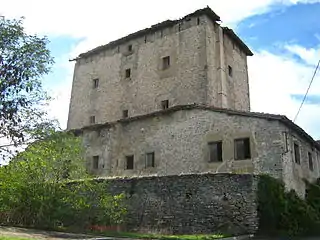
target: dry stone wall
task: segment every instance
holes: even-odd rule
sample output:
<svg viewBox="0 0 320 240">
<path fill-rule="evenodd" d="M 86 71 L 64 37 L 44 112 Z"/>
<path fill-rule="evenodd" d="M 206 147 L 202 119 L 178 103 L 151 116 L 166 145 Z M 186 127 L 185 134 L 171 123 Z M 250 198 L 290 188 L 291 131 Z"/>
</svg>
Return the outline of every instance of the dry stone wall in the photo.
<svg viewBox="0 0 320 240">
<path fill-rule="evenodd" d="M 257 214 L 256 191 L 258 177 L 253 175 L 221 174 L 192 174 L 190 175 L 181 175 L 156 177 L 156 176 L 136 178 L 114 179 L 110 179 L 109 190 L 113 194 L 125 193 L 128 210 L 126 230 L 131 231 L 157 232 L 175 234 L 208 233 L 213 233 L 220 232 L 232 234 L 242 234 L 255 232 L 258 226 Z"/>
</svg>

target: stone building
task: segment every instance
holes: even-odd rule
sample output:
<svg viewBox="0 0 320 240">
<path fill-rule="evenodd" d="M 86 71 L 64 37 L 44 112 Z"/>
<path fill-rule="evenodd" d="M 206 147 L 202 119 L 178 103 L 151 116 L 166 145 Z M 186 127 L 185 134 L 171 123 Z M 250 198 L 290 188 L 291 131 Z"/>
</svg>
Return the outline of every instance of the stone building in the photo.
<svg viewBox="0 0 320 240">
<path fill-rule="evenodd" d="M 219 25 L 220 18 L 209 7 L 195 11 L 179 20 L 168 20 L 82 54 L 76 59 L 68 122 L 68 130 L 81 130 L 85 142 L 88 168 L 100 176 L 169 175 L 210 172 L 267 173 L 284 180 L 288 188 L 296 189 L 302 197 L 305 189 L 303 177 L 311 181 L 319 177 L 320 161 L 320 145 L 302 129 L 289 120 L 285 116 L 250 112 L 250 106 L 247 57 L 253 55 L 251 51 L 231 29 Z"/>
</svg>

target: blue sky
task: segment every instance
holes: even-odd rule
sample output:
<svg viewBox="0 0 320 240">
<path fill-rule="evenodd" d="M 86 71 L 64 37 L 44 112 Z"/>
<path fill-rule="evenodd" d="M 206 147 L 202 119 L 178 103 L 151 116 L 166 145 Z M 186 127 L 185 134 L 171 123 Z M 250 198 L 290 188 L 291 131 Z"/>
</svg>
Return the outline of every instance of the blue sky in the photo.
<svg viewBox="0 0 320 240">
<path fill-rule="evenodd" d="M 51 42 L 49 46 L 56 61 L 51 73 L 44 80 L 46 89 L 57 99 L 50 106 L 51 115 L 59 119 L 62 127 L 66 127 L 73 72 L 73 63 L 67 60 L 76 57 L 80 53 L 156 23 L 169 19 L 176 19 L 205 6 L 209 5 L 222 19 L 222 25 L 233 28 L 253 51 L 256 54 L 248 59 L 250 84 L 251 107 L 253 111 L 283 114 L 293 119 L 298 109 L 320 55 L 320 0 L 249 0 L 245 1 L 223 0 L 181 0 L 173 1 L 165 0 L 156 2 L 144 0 L 129 1 L 123 0 L 113 2 L 98 0 L 80 2 L 73 0 L 65 1 L 59 0 L 47 2 L 45 6 L 41 0 L 32 0 L 27 2 L 20 0 L 14 0 L 10 1 L 0 0 L 0 14 L 10 17 L 26 16 L 25 25 L 28 32 L 48 35 Z M 318 127 L 320 120 L 320 73 L 318 73 L 311 88 L 310 93 L 296 122 L 315 138 L 320 140 L 320 128 Z M 18 10 L 17 3 L 21 6 Z"/>
</svg>

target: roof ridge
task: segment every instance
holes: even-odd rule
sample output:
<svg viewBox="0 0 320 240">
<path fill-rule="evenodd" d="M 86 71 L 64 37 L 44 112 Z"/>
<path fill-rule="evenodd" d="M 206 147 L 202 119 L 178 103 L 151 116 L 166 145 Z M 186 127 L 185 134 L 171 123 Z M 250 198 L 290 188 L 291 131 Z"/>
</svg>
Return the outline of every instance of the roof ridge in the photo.
<svg viewBox="0 0 320 240">
<path fill-rule="evenodd" d="M 125 42 L 139 37 L 151 32 L 155 32 L 164 28 L 173 26 L 182 20 L 186 18 L 195 16 L 206 15 L 211 21 L 216 22 L 221 21 L 220 17 L 208 6 L 207 7 L 199 9 L 178 19 L 174 20 L 168 19 L 159 23 L 151 25 L 150 27 L 131 33 L 121 38 L 115 40 L 103 45 L 101 45 L 83 53 L 79 54 L 79 56 L 71 61 L 86 57 L 99 53 L 104 50 L 114 47 Z M 249 48 L 235 33 L 234 31 L 226 27 L 223 27 L 225 33 L 237 43 L 243 50 L 248 56 L 252 56 L 253 54 Z"/>
</svg>

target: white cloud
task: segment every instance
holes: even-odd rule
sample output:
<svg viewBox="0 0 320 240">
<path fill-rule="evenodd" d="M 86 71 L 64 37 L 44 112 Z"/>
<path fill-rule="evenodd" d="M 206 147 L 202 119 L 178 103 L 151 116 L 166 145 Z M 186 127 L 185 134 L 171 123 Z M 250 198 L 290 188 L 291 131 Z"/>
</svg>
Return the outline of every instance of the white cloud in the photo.
<svg viewBox="0 0 320 240">
<path fill-rule="evenodd" d="M 308 64 L 312 65 L 316 65 L 318 63 L 320 54 L 320 44 L 318 48 L 307 48 L 297 45 L 289 45 L 285 47 L 287 48 L 286 49 L 295 55 L 299 57 Z M 319 41 L 320 43 L 320 40 Z"/>
<path fill-rule="evenodd" d="M 116 38 L 139 29 L 164 20 L 168 18 L 178 18 L 195 10 L 209 5 L 215 11 L 227 22 L 236 22 L 250 15 L 264 11 L 270 5 L 275 2 L 279 2 L 279 0 L 254 0 L 240 1 L 227 0 L 223 1 L 213 0 L 200 0 L 196 1 L 190 0 L 180 0 L 172 1 L 168 0 L 156 1 L 141 0 L 131 1 L 120 0 L 116 1 L 107 1 L 101 0 L 83 1 L 71 0 L 65 1 L 61 0 L 51 1 L 46 1 L 46 5 L 40 0 L 31 0 L 27 1 L 21 0 L 13 0 L 9 1 L 1 0 L 1 8 L 0 13 L 10 17 L 26 16 L 25 25 L 29 31 L 54 35 L 65 35 L 75 37 L 87 37 L 95 35 L 108 35 Z"/>
<path fill-rule="evenodd" d="M 48 94 L 54 99 L 50 103 L 48 107 L 48 113 L 50 117 L 58 120 L 62 129 L 66 129 L 67 125 L 67 121 L 71 94 L 73 74 L 74 62 L 64 61 L 60 59 L 59 65 L 61 69 L 65 69 L 66 70 L 65 80 L 60 83 L 53 86 L 47 87 Z M 68 54 L 61 59 L 68 60 Z"/>
<path fill-rule="evenodd" d="M 306 91 L 314 70 L 314 67 L 298 62 L 293 58 L 275 55 L 264 51 L 260 51 L 248 59 L 250 83 L 250 94 L 252 111 L 265 112 L 285 115 L 292 120 L 293 120 L 300 106 L 301 102 L 291 97 L 292 94 L 299 94 L 304 95 Z M 301 127 L 310 134 L 316 138 L 320 138 L 320 132 L 318 128 L 318 124 L 320 117 L 320 104 L 309 104 L 305 103 L 302 108 L 296 122 Z M 310 94 L 320 95 L 320 74 L 318 74 L 310 91 Z"/>
<path fill-rule="evenodd" d="M 78 38 L 80 37 L 102 39 L 105 41 L 115 39 L 142 28 L 148 27 L 152 24 L 168 19 L 175 19 L 183 16 L 199 8 L 202 8 L 208 5 L 221 17 L 224 23 L 229 24 L 233 24 L 249 16 L 262 13 L 268 11 L 273 4 L 288 4 L 319 2 L 319 0 L 247 0 L 243 1 L 225 0 L 177 0 L 173 1 L 169 0 L 156 1 L 140 0 L 131 1 L 125 0 L 112 1 L 98 0 L 86 1 L 70 0 L 66 1 L 62 0 L 48 1 L 44 2 L 41 0 L 12 0 L 8 1 L 4 0 L 0 0 L 0 14 L 10 17 L 15 17 L 26 16 L 25 25 L 28 31 L 44 34 L 59 36 L 64 35 Z"/>
<path fill-rule="evenodd" d="M 320 0 L 247 0 L 243 1 L 225 0 L 179 0 L 171 1 L 167 0 L 157 1 L 140 0 L 130 1 L 126 0 L 110 1 L 100 0 L 82 1 L 72 0 L 64 1 L 60 0 L 50 1 L 32 0 L 27 1 L 23 0 L 0 0 L 0 14 L 11 17 L 26 16 L 25 24 L 27 31 L 52 36 L 66 36 L 83 39 L 70 53 L 59 60 L 70 70 L 64 84 L 54 87 L 54 96 L 58 98 L 51 105 L 52 115 L 57 116 L 64 127 L 66 125 L 71 89 L 73 64 L 68 64 L 68 59 L 75 57 L 82 52 L 103 44 L 167 19 L 176 19 L 205 6 L 209 5 L 223 20 L 223 24 L 234 28 L 238 22 L 250 16 L 267 12 L 276 4 L 290 5 L 300 3 L 311 3 L 320 2 Z M 277 56 L 264 51 L 259 51 L 253 57 L 249 58 L 249 68 L 251 95 L 252 110 L 274 113 L 284 114 L 292 119 L 298 109 L 300 102 L 293 100 L 289 95 L 294 94 L 304 94 L 313 71 L 312 67 L 296 61 L 288 56 Z M 320 119 L 320 106 L 305 104 L 297 121 L 307 132 L 314 133 L 314 136 L 320 138 L 319 130 L 315 129 L 316 119 Z M 285 48 L 292 53 L 299 56 L 308 64 L 315 65 L 314 61 L 319 51 L 312 49 L 305 49 L 300 46 L 292 45 Z M 309 94 L 320 94 L 320 82 L 318 76 Z"/>
</svg>

